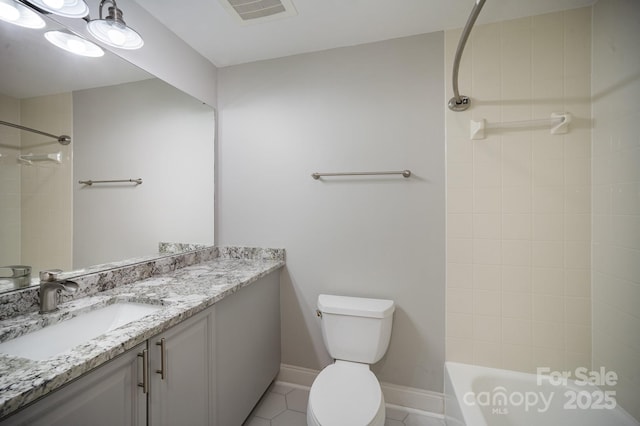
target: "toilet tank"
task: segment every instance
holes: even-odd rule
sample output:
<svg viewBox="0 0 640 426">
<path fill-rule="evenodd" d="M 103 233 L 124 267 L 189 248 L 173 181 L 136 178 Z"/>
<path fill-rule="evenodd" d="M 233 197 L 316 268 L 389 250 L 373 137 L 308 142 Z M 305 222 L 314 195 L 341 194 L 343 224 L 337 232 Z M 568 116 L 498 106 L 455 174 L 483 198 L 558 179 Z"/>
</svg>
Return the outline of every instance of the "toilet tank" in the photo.
<svg viewBox="0 0 640 426">
<path fill-rule="evenodd" d="M 371 364 L 380 360 L 386 352 L 390 340 L 392 325 L 392 316 L 395 308 L 393 300 L 375 299 L 330 295 L 319 295 L 318 300 L 318 309 L 321 314 L 321 326 L 324 343 L 331 356 L 335 359 Z"/>
</svg>

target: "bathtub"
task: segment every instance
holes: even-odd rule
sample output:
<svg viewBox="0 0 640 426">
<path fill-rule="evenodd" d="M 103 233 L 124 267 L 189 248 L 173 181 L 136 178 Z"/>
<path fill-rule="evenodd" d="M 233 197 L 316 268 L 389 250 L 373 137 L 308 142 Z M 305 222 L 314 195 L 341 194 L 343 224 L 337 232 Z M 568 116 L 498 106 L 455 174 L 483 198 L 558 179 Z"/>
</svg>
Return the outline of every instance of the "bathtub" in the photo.
<svg viewBox="0 0 640 426">
<path fill-rule="evenodd" d="M 446 424 L 450 426 L 584 426 L 640 426 L 636 420 L 615 403 L 615 394 L 604 392 L 593 384 L 573 381 L 560 375 L 539 375 L 451 362 L 446 362 L 445 383 L 445 412 Z"/>
</svg>

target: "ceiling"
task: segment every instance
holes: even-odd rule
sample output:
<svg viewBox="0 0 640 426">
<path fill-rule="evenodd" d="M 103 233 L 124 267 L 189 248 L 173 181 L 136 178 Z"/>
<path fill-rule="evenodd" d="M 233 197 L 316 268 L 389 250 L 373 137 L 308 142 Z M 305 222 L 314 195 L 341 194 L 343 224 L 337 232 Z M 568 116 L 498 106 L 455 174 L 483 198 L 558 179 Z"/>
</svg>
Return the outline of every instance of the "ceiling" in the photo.
<svg viewBox="0 0 640 426">
<path fill-rule="evenodd" d="M 474 4 L 474 0 L 292 0 L 298 15 L 258 23 L 244 24 L 230 14 L 223 5 L 224 0 L 134 0 L 183 40 L 215 65 L 221 67 L 260 60 L 280 57 L 413 35 L 463 27 Z M 478 24 L 494 22 L 592 5 L 597 0 L 487 0 L 478 20 Z"/>
</svg>

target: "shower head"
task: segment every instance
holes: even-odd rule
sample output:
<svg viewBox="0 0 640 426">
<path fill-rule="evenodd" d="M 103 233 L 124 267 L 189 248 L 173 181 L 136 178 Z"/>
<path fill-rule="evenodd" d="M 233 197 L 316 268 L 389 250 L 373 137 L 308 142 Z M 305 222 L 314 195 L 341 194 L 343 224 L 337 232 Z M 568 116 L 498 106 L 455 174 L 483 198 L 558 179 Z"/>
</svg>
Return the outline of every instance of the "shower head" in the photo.
<svg viewBox="0 0 640 426">
<path fill-rule="evenodd" d="M 448 107 L 453 111 L 463 111 L 469 108 L 470 104 L 470 98 L 459 94 L 458 85 L 458 74 L 460 62 L 466 42 L 478 16 L 486 0 L 477 0 L 468 19 L 464 28 L 456 51 L 453 68 L 452 81 L 454 96 L 448 101 Z"/>
</svg>

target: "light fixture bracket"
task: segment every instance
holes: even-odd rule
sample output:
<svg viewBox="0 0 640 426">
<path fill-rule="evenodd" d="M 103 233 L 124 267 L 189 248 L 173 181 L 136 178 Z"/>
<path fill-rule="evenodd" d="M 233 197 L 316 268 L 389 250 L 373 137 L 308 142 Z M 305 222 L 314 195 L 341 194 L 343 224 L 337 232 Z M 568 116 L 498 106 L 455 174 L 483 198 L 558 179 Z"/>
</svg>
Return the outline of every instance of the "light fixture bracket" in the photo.
<svg viewBox="0 0 640 426">
<path fill-rule="evenodd" d="M 108 16 L 104 19 L 116 23 L 126 26 L 126 24 L 123 18 L 123 14 L 122 10 L 118 8 L 114 0 L 102 0 L 99 7 L 99 19 L 103 19 L 103 8 L 104 4 L 108 2 L 113 5 L 108 7 Z"/>
</svg>

